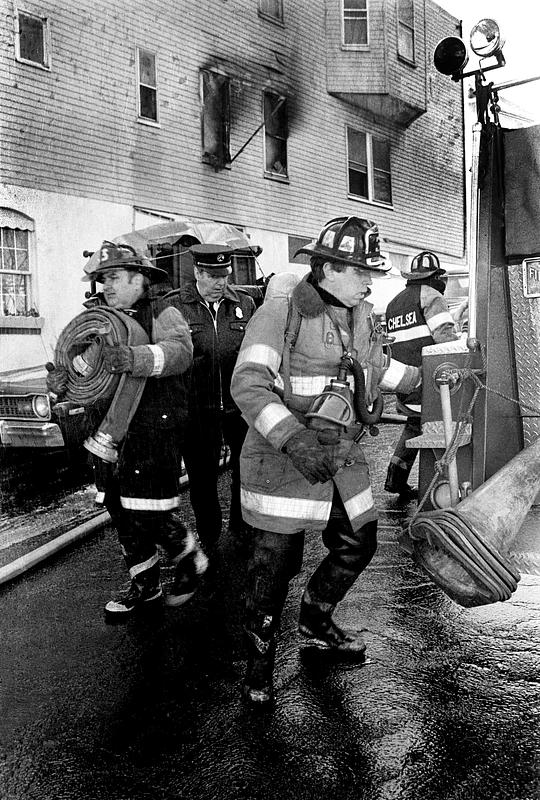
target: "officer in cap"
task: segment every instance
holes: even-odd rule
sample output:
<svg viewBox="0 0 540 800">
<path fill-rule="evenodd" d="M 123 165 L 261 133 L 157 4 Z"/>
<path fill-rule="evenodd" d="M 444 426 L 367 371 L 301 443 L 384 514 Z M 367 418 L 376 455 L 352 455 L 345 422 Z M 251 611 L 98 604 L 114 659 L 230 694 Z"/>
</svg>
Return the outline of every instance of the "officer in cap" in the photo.
<svg viewBox="0 0 540 800">
<path fill-rule="evenodd" d="M 191 376 L 188 423 L 183 454 L 189 478 L 189 489 L 199 537 L 207 553 L 212 554 L 220 536 L 222 527 L 222 514 L 217 489 L 222 443 L 226 444 L 230 450 L 231 494 L 228 526 L 232 533 L 239 533 L 243 527 L 240 507 L 239 456 L 247 427 L 231 397 L 230 386 L 232 373 L 247 324 L 255 310 L 254 300 L 247 292 L 228 282 L 232 271 L 232 248 L 219 244 L 197 244 L 190 248 L 194 265 L 194 279 L 168 295 L 178 306 L 189 325 L 192 337 L 194 358 Z"/>
<path fill-rule="evenodd" d="M 394 338 L 392 345 L 392 357 L 401 363 L 421 367 L 422 361 L 422 347 L 457 339 L 453 319 L 443 296 L 446 288 L 446 271 L 441 268 L 437 255 L 430 251 L 422 251 L 413 258 L 410 270 L 400 272 L 407 282 L 404 290 L 391 300 L 386 309 L 386 320 L 388 335 Z M 406 416 L 407 420 L 390 461 L 384 487 L 387 492 L 398 494 L 401 501 L 407 501 L 417 497 L 417 490 L 408 484 L 409 475 L 419 450 L 405 446 L 408 440 L 421 434 L 421 386 L 417 386 L 411 393 L 396 393 L 396 410 Z"/>
<path fill-rule="evenodd" d="M 343 357 L 354 354 L 361 373 L 367 373 L 365 400 L 371 406 L 381 389 L 409 392 L 420 380 L 419 370 L 387 359 L 383 339 L 374 328 L 369 297 L 372 280 L 388 270 L 381 255 L 378 228 L 374 222 L 352 216 L 332 219 L 325 225 L 316 241 L 297 251 L 310 254 L 310 273 L 299 282 L 280 280 L 277 292 L 272 290 L 252 320 L 239 355 L 232 382 L 232 395 L 250 426 L 241 454 L 242 510 L 253 537 L 253 549 L 248 563 L 245 627 L 249 661 L 242 691 L 248 703 L 261 706 L 272 701 L 274 656 L 279 625 L 290 581 L 301 569 L 305 531 L 319 532 L 328 552 L 308 580 L 300 604 L 299 629 L 306 647 L 331 651 L 338 656 L 363 660 L 366 646 L 360 628 L 344 631 L 332 617 L 335 609 L 376 552 L 377 513 L 373 501 L 368 468 L 361 446 L 356 439 L 361 428 L 353 418 L 351 427 L 325 425 L 324 418 L 318 421 L 326 430 L 314 426 L 310 412 L 330 378 L 337 376 Z M 293 314 L 299 322 L 291 326 Z"/>
<path fill-rule="evenodd" d="M 206 567 L 206 558 L 196 545 L 194 537 L 173 512 L 180 504 L 179 479 L 181 464 L 181 447 L 187 412 L 187 387 L 183 376 L 192 364 L 192 345 L 188 327 L 179 310 L 163 297 L 153 298 L 149 289 L 167 278 L 166 273 L 128 245 L 105 241 L 85 269 L 84 281 L 94 280 L 103 285 L 103 291 L 96 296 L 95 302 L 128 313 L 146 332 L 149 342 L 143 345 L 105 344 L 97 340 L 90 343 L 82 356 L 90 364 L 98 351 L 103 365 L 108 371 L 146 379 L 142 395 L 119 451 L 118 462 L 114 465 L 93 456 L 96 486 L 116 528 L 130 577 L 129 588 L 105 605 L 107 621 L 124 621 L 135 612 L 159 605 L 162 597 L 158 545 L 162 546 L 176 565 L 174 583 L 167 599 L 169 605 L 181 605 L 192 596 Z M 66 391 L 67 377 L 63 368 L 55 367 L 48 375 L 48 389 L 58 397 Z"/>
</svg>

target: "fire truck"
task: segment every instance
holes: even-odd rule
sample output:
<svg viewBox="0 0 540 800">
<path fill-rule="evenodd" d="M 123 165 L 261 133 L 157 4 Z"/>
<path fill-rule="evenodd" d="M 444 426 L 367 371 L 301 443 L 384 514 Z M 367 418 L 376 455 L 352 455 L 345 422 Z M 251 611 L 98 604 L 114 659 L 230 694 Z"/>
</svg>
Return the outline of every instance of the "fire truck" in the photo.
<svg viewBox="0 0 540 800">
<path fill-rule="evenodd" d="M 420 449 L 418 510 L 402 535 L 402 544 L 440 587 L 462 606 L 473 606 L 508 599 L 517 587 L 521 570 L 540 575 L 540 508 L 537 497 L 540 484 L 540 126 L 505 131 L 500 122 L 499 92 L 538 77 L 495 85 L 485 74 L 504 66 L 503 41 L 496 21 L 484 18 L 472 29 L 471 48 L 480 59 L 477 70 L 465 71 L 469 55 L 462 39 L 450 36 L 438 44 L 433 56 L 436 70 L 456 81 L 474 76 L 477 119 L 473 127 L 470 214 L 468 247 L 470 275 L 468 339 L 423 348 L 422 433 L 409 444 Z"/>
</svg>

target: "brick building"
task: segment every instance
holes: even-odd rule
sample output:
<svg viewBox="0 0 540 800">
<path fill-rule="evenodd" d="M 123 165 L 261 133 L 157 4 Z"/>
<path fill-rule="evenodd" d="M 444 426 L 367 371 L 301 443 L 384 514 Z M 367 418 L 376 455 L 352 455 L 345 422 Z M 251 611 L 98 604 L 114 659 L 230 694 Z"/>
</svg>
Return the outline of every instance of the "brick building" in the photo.
<svg viewBox="0 0 540 800">
<path fill-rule="evenodd" d="M 420 248 L 438 251 L 443 263 L 463 263 L 465 243 L 463 107 L 462 88 L 434 71 L 431 54 L 441 37 L 458 33 L 457 21 L 430 0 L 159 0 L 69 0 L 2 0 L 0 61 L 2 113 L 0 127 L 0 377 L 35 373 L 51 356 L 58 333 L 81 307 L 85 285 L 80 283 L 84 249 L 96 250 L 102 240 L 164 220 L 185 217 L 231 223 L 264 249 L 258 261 L 263 274 L 290 269 L 292 254 L 299 244 L 314 237 L 324 222 L 335 215 L 354 214 L 378 221 L 384 248 L 397 268 L 405 266 Z"/>
</svg>

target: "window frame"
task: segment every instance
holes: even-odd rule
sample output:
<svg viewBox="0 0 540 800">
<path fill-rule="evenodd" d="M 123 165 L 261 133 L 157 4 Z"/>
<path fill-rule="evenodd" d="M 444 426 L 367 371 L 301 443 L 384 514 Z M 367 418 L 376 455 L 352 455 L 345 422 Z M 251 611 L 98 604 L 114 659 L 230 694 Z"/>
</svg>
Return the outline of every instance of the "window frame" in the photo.
<svg viewBox="0 0 540 800">
<path fill-rule="evenodd" d="M 279 5 L 279 16 L 274 15 L 268 11 L 263 8 L 264 3 L 265 5 L 265 0 L 258 0 L 258 12 L 259 16 L 273 23 L 283 26 L 284 24 L 284 17 L 283 0 L 275 0 Z"/>
<path fill-rule="evenodd" d="M 374 135 L 368 131 L 360 130 L 346 124 L 347 177 L 347 198 L 353 200 L 368 203 L 386 208 L 393 208 L 392 179 L 392 161 L 391 157 L 392 149 L 390 140 L 381 136 Z M 355 134 L 360 134 L 365 136 L 366 153 L 366 172 L 368 196 L 359 195 L 351 192 L 350 181 L 351 162 L 349 140 L 349 131 Z M 390 198 L 389 202 L 375 198 L 374 194 L 375 190 L 375 175 L 376 171 L 380 172 L 385 171 L 389 177 Z M 373 140 L 387 144 L 389 151 L 388 155 L 389 161 L 389 171 L 382 170 L 374 165 L 373 146 Z"/>
<path fill-rule="evenodd" d="M 213 68 L 200 68 L 199 73 L 199 85 L 201 109 L 201 161 L 212 166 L 217 170 L 225 168 L 230 168 L 231 163 L 230 144 L 231 114 L 230 116 L 231 104 L 231 76 L 224 72 Z M 207 106 L 205 100 L 204 85 L 204 74 L 216 76 L 216 81 L 223 80 L 222 93 L 223 96 L 223 87 L 226 87 L 226 97 L 221 96 L 221 105 L 225 107 L 225 114 L 221 116 L 222 125 L 221 128 L 221 147 L 224 157 L 220 159 L 215 154 L 205 151 L 205 114 Z M 216 130 L 216 136 L 220 133 Z"/>
<path fill-rule="evenodd" d="M 340 0 L 341 16 L 341 49 L 346 50 L 358 51 L 369 49 L 370 45 L 369 0 L 365 0 L 366 39 L 365 43 L 345 43 L 345 0 Z"/>
<path fill-rule="evenodd" d="M 288 106 L 288 97 L 283 93 L 275 89 L 269 88 L 263 90 L 262 97 L 263 137 L 264 177 L 270 179 L 288 183 L 290 179 L 289 174 L 288 144 L 289 131 L 288 130 L 289 115 Z M 286 129 L 284 134 L 271 134 L 267 132 L 266 117 L 266 97 L 271 95 L 278 98 L 278 104 L 280 99 L 283 98 L 286 111 Z M 267 169 L 267 158 L 268 150 L 267 145 L 268 139 L 284 141 L 285 145 L 286 164 L 285 165 L 285 174 L 275 171 Z"/>
<path fill-rule="evenodd" d="M 399 59 L 411 65 L 416 65 L 416 46 L 415 23 L 415 13 L 414 0 L 405 0 L 406 2 L 410 2 L 410 7 L 412 11 L 412 25 L 402 20 L 400 16 L 400 7 L 403 0 L 397 0 L 396 9 L 397 31 L 397 54 Z M 400 32 L 404 30 L 410 33 L 412 44 L 412 58 L 400 51 Z"/>
<path fill-rule="evenodd" d="M 157 53 L 145 47 L 140 46 L 136 46 L 137 93 L 137 121 L 142 124 L 148 125 L 154 127 L 160 127 L 158 96 L 158 80 Z M 151 118 L 142 115 L 141 90 L 142 87 L 155 91 L 155 112 L 156 116 L 155 120 Z M 155 79 L 155 86 L 142 82 L 141 69 L 141 54 L 143 53 L 153 57 L 153 64 Z"/>
<path fill-rule="evenodd" d="M 26 271 L 4 269 L 2 257 L 0 255 L 0 275 L 25 276 L 25 313 L 5 314 L 2 304 L 0 305 L 0 327 L 6 327 L 5 323 L 6 319 L 11 323 L 15 320 L 23 320 L 34 319 L 39 316 L 37 309 L 37 302 L 35 286 L 35 224 L 33 220 L 23 213 L 7 207 L 1 207 L 0 212 L 0 242 L 3 243 L 3 230 L 13 230 L 14 240 L 16 239 L 16 231 L 24 231 L 27 235 L 27 246 L 26 250 L 28 262 Z M 17 327 L 25 327 L 24 322 Z M 2 326 L 1 321 L 5 322 Z"/>
<path fill-rule="evenodd" d="M 51 53 L 51 39 L 49 18 L 33 12 L 28 11 L 17 6 L 14 10 L 15 34 L 15 57 L 18 62 L 50 72 L 52 66 Z M 21 16 L 40 21 L 42 28 L 43 63 L 26 58 L 21 55 L 20 39 L 21 35 L 21 25 L 20 20 Z"/>
</svg>

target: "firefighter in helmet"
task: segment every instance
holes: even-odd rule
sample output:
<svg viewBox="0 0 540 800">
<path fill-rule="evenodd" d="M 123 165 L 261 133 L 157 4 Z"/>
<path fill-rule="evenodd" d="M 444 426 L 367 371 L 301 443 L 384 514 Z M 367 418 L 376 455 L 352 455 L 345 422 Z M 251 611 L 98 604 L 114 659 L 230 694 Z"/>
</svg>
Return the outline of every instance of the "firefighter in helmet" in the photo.
<svg viewBox="0 0 540 800">
<path fill-rule="evenodd" d="M 189 329 L 180 311 L 151 290 L 167 278 L 166 273 L 127 245 L 105 241 L 94 259 L 86 265 L 84 281 L 94 280 L 103 285 L 103 291 L 96 296 L 96 302 L 121 311 L 128 310 L 130 315 L 146 332 L 150 344 L 139 345 L 90 343 L 82 355 L 89 364 L 98 357 L 107 371 L 117 374 L 128 373 L 146 381 L 139 403 L 120 448 L 117 465 L 94 457 L 94 469 L 99 501 L 104 503 L 117 530 L 130 578 L 129 588 L 105 605 L 107 620 L 126 620 L 135 612 L 158 605 L 162 598 L 158 545 L 162 546 L 176 566 L 174 583 L 167 599 L 169 605 L 181 605 L 192 596 L 206 567 L 206 558 L 197 546 L 193 535 L 173 513 L 179 505 L 180 448 L 187 415 L 187 389 L 182 376 L 192 364 L 192 346 Z M 57 366 L 48 373 L 48 390 L 61 398 L 67 388 L 67 374 L 64 368 Z"/>
<path fill-rule="evenodd" d="M 386 311 L 387 334 L 394 339 L 391 347 L 393 358 L 402 363 L 419 367 L 422 363 L 422 347 L 457 339 L 453 320 L 444 296 L 446 285 L 446 271 L 441 268 L 438 257 L 430 251 L 423 251 L 413 258 L 410 271 L 401 271 L 402 276 L 407 280 L 405 289 L 389 302 Z M 397 410 L 406 416 L 407 420 L 390 461 L 384 487 L 387 492 L 399 494 L 399 500 L 406 501 L 417 498 L 417 490 L 408 484 L 408 478 L 418 452 L 417 448 L 409 448 L 405 445 L 408 440 L 421 434 L 421 386 L 410 392 L 398 392 L 396 396 Z"/>
<path fill-rule="evenodd" d="M 244 520 L 252 526 L 253 548 L 248 567 L 245 626 L 249 665 L 243 687 L 244 697 L 253 704 L 269 703 L 273 694 L 272 676 L 277 632 L 290 581 L 301 569 L 305 529 L 320 531 L 328 553 L 307 583 L 300 606 L 299 629 L 308 646 L 364 659 L 365 643 L 359 630 L 345 632 L 336 624 L 331 614 L 376 552 L 377 513 L 374 506 L 367 463 L 358 440 L 361 427 L 355 421 L 348 427 L 333 423 L 314 412 L 321 391 L 338 372 L 344 358 L 351 356 L 359 366 L 358 379 L 365 383 L 365 401 L 368 409 L 383 389 L 410 392 L 420 381 L 419 369 L 389 360 L 383 350 L 384 339 L 373 324 L 368 297 L 372 280 L 386 271 L 380 250 L 377 226 L 372 222 L 352 216 L 333 219 L 322 230 L 317 240 L 296 252 L 310 254 L 310 272 L 289 292 L 290 282 L 280 282 L 280 292 L 268 287 L 268 296 L 249 324 L 233 375 L 232 395 L 250 426 L 241 454 L 241 497 Z M 291 308 L 299 319 L 291 347 Z M 329 392 L 328 400 L 335 400 L 335 393 Z"/>
</svg>

